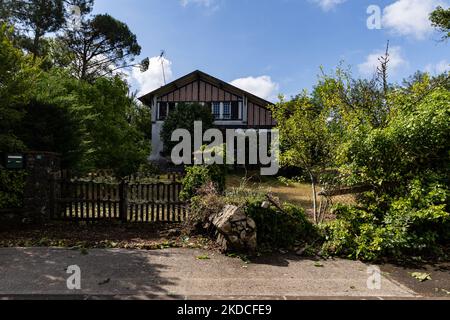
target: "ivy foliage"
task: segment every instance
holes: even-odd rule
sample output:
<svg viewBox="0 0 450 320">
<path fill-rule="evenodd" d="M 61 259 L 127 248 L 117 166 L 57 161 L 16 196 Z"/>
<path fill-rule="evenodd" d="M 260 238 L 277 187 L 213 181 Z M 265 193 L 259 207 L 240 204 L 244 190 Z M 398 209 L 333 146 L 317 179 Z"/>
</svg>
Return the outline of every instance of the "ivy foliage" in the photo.
<svg viewBox="0 0 450 320">
<path fill-rule="evenodd" d="M 0 168 L 0 209 L 22 208 L 23 204 L 24 196 L 24 192 L 26 181 L 27 173 L 23 170 L 14 171 L 10 170 L 5 170 Z"/>
</svg>

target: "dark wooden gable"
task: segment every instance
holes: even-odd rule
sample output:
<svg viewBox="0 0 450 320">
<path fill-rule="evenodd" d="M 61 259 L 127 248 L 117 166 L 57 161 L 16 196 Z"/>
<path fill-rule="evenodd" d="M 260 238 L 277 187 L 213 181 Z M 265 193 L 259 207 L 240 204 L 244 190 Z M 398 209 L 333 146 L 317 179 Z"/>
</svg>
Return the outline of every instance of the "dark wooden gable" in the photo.
<svg viewBox="0 0 450 320">
<path fill-rule="evenodd" d="M 245 96 L 247 99 L 247 123 L 248 127 L 272 127 L 276 125 L 271 112 L 268 108 L 271 103 L 221 80 L 197 70 L 168 84 L 167 85 L 139 98 L 144 103 L 151 105 L 154 97 L 159 102 L 173 103 L 180 102 L 232 102 L 231 110 L 232 114 L 238 112 L 238 104 L 233 102 L 240 102 Z"/>
<path fill-rule="evenodd" d="M 242 97 L 235 94 L 220 87 L 205 81 L 201 80 L 196 80 L 162 95 L 157 97 L 157 100 L 161 102 L 202 102 L 225 101 L 238 101 L 242 100 Z"/>
</svg>

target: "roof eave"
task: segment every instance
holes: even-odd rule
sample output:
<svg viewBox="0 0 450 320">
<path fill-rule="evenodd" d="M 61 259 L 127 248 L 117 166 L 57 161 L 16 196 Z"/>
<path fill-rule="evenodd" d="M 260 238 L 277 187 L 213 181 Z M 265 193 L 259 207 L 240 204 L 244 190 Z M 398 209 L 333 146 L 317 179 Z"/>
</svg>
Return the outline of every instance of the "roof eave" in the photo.
<svg viewBox="0 0 450 320">
<path fill-rule="evenodd" d="M 199 70 L 197 70 L 180 78 L 147 94 L 142 96 L 138 98 L 141 102 L 145 104 L 150 103 L 154 96 L 175 90 L 190 82 L 202 79 L 209 82 L 215 82 L 215 84 L 226 88 L 236 94 L 242 94 L 247 96 L 251 101 L 264 106 L 273 105 L 273 103 L 266 100 L 246 91 L 224 81 L 214 77 Z"/>
</svg>

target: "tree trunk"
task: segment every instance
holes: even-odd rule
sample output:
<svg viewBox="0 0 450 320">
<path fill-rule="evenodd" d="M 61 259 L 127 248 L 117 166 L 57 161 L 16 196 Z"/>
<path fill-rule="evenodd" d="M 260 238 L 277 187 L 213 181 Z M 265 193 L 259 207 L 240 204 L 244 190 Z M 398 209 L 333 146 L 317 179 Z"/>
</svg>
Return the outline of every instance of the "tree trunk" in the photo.
<svg viewBox="0 0 450 320">
<path fill-rule="evenodd" d="M 314 221 L 317 225 L 318 222 L 317 211 L 317 195 L 316 184 L 316 180 L 312 172 L 310 171 L 308 171 L 311 179 L 312 188 L 313 196 L 313 207 Z"/>
<path fill-rule="evenodd" d="M 41 35 L 40 31 L 38 28 L 35 32 L 35 34 L 33 40 L 33 45 L 32 49 L 33 61 L 34 63 L 36 60 L 37 56 L 39 56 L 39 46 Z"/>
</svg>

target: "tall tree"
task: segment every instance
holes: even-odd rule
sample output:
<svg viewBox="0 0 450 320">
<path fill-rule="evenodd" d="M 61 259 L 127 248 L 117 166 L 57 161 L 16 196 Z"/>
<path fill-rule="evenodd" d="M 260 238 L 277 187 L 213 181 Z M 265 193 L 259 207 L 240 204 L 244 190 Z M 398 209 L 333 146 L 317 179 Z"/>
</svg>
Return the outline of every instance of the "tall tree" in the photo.
<svg viewBox="0 0 450 320">
<path fill-rule="evenodd" d="M 324 109 L 328 109 L 332 115 L 334 120 L 338 120 L 344 127 L 366 127 L 375 128 L 385 126 L 389 112 L 388 104 L 385 97 L 384 90 L 384 81 L 378 78 L 374 78 L 370 80 L 364 79 L 353 79 L 351 73 L 347 70 L 338 67 L 335 73 L 330 75 L 322 74 L 318 84 L 315 88 L 313 94 L 316 103 L 320 104 Z"/>
<path fill-rule="evenodd" d="M 83 17 L 91 13 L 93 9 L 94 4 L 94 0 L 64 0 L 66 11 L 65 11 L 69 18 L 75 14 L 78 15 L 78 14 L 82 17 Z"/>
<path fill-rule="evenodd" d="M 76 77 L 81 80 L 92 81 L 115 70 L 125 67 L 134 61 L 135 56 L 140 55 L 141 49 L 138 43 L 136 37 L 130 30 L 126 24 L 106 14 L 94 16 L 86 21 L 82 21 L 80 27 L 66 31 L 59 39 L 59 40 L 72 56 L 70 65 Z"/>
<path fill-rule="evenodd" d="M 65 22 L 64 0 L 3 0 L 8 11 L 9 21 L 13 23 L 21 39 L 21 45 L 32 53 L 34 57 L 41 56 L 41 40 L 46 34 L 58 31 L 62 28 Z"/>
<path fill-rule="evenodd" d="M 77 119 L 64 104 L 51 102 L 39 101 L 40 99 L 33 98 L 24 108 L 25 114 L 20 124 L 16 130 L 17 134 L 21 141 L 26 145 L 27 149 L 34 150 L 54 152 L 61 154 L 62 168 L 72 168 L 78 164 L 82 157 L 81 142 L 82 133 L 79 129 L 79 125 Z M 51 85 L 55 86 L 57 84 L 53 83 Z"/>
<path fill-rule="evenodd" d="M 8 23 L 14 25 L 16 32 L 16 38 L 20 41 L 20 45 L 25 49 L 32 53 L 34 57 L 43 56 L 45 52 L 45 43 L 43 40 L 46 34 L 60 31 L 69 25 L 68 22 L 72 19 L 78 19 L 92 11 L 94 0 L 0 0 L 0 20 Z"/>
<path fill-rule="evenodd" d="M 442 41 L 444 41 L 450 38 L 450 8 L 445 9 L 440 6 L 435 9 L 436 10 L 431 13 L 430 18 L 431 21 L 434 27 L 437 28 L 440 32 L 444 33 L 442 37 Z"/>
<path fill-rule="evenodd" d="M 9 2 L 11 1 L 7 0 L 0 0 L 0 23 L 4 23 L 9 21 L 11 16 Z"/>
<path fill-rule="evenodd" d="M 274 117 L 278 124 L 277 128 L 280 133 L 281 152 L 280 156 L 281 164 L 285 166 L 298 167 L 306 171 L 311 181 L 313 200 L 313 210 L 315 222 L 318 223 L 320 219 L 318 215 L 317 190 L 321 173 L 331 164 L 333 151 L 333 141 L 328 119 L 328 115 L 325 109 L 320 110 L 313 102 L 313 100 L 305 92 L 291 101 L 286 102 L 282 101 L 272 108 Z"/>
<path fill-rule="evenodd" d="M 132 97 L 129 96 L 129 88 L 125 81 L 116 76 L 111 78 L 102 77 L 91 83 L 84 81 L 77 81 L 78 85 L 73 92 L 77 99 L 76 105 L 72 109 L 82 124 L 82 138 L 87 150 L 82 165 L 86 169 L 93 169 L 97 168 L 114 170 L 118 176 L 122 177 L 135 172 L 141 164 L 145 163 L 150 151 L 150 141 L 145 137 L 145 133 L 140 130 L 144 125 L 137 125 L 138 121 L 136 111 L 137 107 Z M 145 127 L 149 128 L 150 122 Z"/>
<path fill-rule="evenodd" d="M 0 150 L 12 152 L 23 150 L 25 146 L 22 141 L 18 138 L 14 129 L 23 117 L 24 113 L 23 105 L 27 103 L 31 97 L 32 93 L 30 89 L 33 87 L 36 80 L 39 76 L 39 69 L 37 65 L 31 61 L 30 57 L 25 56 L 21 50 L 16 48 L 13 43 L 13 33 L 11 28 L 8 28 L 5 24 L 0 26 L 0 124 Z"/>
</svg>

